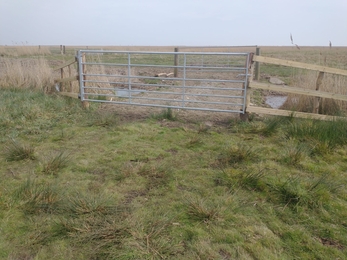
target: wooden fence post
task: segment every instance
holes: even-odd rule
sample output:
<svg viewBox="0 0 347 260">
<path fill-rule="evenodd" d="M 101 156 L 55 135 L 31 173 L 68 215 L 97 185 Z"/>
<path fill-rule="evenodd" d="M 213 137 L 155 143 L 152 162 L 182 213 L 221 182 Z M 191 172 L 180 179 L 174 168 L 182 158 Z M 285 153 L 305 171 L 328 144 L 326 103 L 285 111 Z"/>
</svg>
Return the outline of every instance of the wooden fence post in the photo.
<svg viewBox="0 0 347 260">
<path fill-rule="evenodd" d="M 258 81 L 260 77 L 260 64 L 259 62 L 255 62 L 255 80 L 257 80 Z M 256 47 L 256 55 L 259 56 L 260 56 L 261 50 L 260 52 L 260 47 Z"/>
<path fill-rule="evenodd" d="M 62 93 L 64 91 L 63 86 L 63 82 L 60 82 L 59 85 L 59 89 Z M 64 71 L 62 67 L 60 70 L 61 74 L 60 72 L 61 76 L 61 79 L 65 78 L 64 77 Z"/>
<path fill-rule="evenodd" d="M 71 65 L 68 66 L 69 77 L 71 77 L 72 76 Z M 70 81 L 69 84 L 69 90 L 67 91 L 72 92 L 72 81 Z"/>
<path fill-rule="evenodd" d="M 174 57 L 174 67 L 175 65 L 174 72 L 174 77 L 178 77 L 178 67 L 177 69 L 178 63 L 178 54 L 175 54 Z M 174 50 L 174 52 L 178 52 L 178 48 L 176 47 Z"/>
<path fill-rule="evenodd" d="M 316 91 L 319 91 L 322 84 L 323 79 L 324 75 L 324 72 L 320 71 L 318 77 L 317 76 L 316 87 Z M 321 97 L 315 97 L 314 101 L 313 112 L 314 113 L 319 114 L 319 109 L 320 105 Z"/>
</svg>

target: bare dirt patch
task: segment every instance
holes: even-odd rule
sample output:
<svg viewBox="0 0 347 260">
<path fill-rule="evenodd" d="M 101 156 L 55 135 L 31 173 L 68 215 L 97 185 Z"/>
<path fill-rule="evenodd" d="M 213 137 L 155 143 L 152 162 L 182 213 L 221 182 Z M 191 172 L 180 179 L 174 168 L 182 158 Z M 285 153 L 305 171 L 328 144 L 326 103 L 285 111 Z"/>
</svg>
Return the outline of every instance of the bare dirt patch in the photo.
<svg viewBox="0 0 347 260">
<path fill-rule="evenodd" d="M 182 125 L 182 123 L 189 124 L 205 124 L 209 127 L 218 126 L 226 126 L 230 125 L 230 122 L 239 118 L 239 113 L 213 112 L 209 112 L 192 110 L 178 109 L 173 109 L 173 113 L 176 118 L 176 121 L 161 120 L 162 124 L 168 127 L 177 127 Z M 149 119 L 161 113 L 167 109 L 161 108 L 142 106 L 129 105 L 113 104 L 103 104 L 99 107 L 101 111 L 112 111 L 116 112 L 119 121 L 123 123 L 140 121 Z"/>
</svg>

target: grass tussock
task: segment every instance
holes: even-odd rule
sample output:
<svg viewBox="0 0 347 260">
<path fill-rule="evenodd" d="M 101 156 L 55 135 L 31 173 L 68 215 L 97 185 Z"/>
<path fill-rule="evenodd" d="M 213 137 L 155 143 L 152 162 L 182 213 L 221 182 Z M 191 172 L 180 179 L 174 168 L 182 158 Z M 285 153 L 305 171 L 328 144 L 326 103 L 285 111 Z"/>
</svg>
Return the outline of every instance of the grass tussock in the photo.
<svg viewBox="0 0 347 260">
<path fill-rule="evenodd" d="M 328 174 L 324 174 L 319 178 L 315 178 L 304 182 L 297 177 L 290 177 L 284 182 L 273 187 L 274 193 L 278 195 L 276 198 L 286 207 L 288 206 L 294 209 L 305 208 L 316 209 L 314 208 L 323 209 L 324 207 L 324 203 L 327 203 L 335 197 L 334 195 L 338 191 L 341 186 L 335 183 L 329 181 L 329 177 Z"/>
<path fill-rule="evenodd" d="M 24 213 L 29 214 L 51 213 L 55 212 L 59 210 L 60 195 L 60 191 L 56 185 L 52 184 L 40 183 L 31 179 L 27 179 L 19 188 L 17 188 L 13 195 L 14 200 L 18 206 Z"/>
<path fill-rule="evenodd" d="M 281 160 L 282 161 L 290 166 L 297 166 L 304 160 L 306 155 L 311 154 L 311 152 L 309 148 L 305 144 L 299 143 L 300 144 L 290 145 L 288 147 L 285 151 L 285 154 Z"/>
<path fill-rule="evenodd" d="M 257 158 L 257 152 L 255 148 L 251 146 L 246 144 L 239 143 L 236 145 L 232 145 L 225 147 L 217 159 L 217 163 L 222 166 L 230 166 L 242 163 L 242 162 L 254 160 Z"/>
<path fill-rule="evenodd" d="M 78 192 L 68 196 L 68 201 L 66 210 L 72 214 L 76 216 L 83 215 L 109 215 L 116 214 L 119 212 L 123 212 L 124 208 L 117 206 L 115 206 L 112 200 L 113 198 L 108 197 L 104 194 L 82 194 Z"/>
<path fill-rule="evenodd" d="M 54 153 L 47 157 L 46 157 L 42 163 L 42 168 L 41 172 L 44 174 L 51 175 L 57 175 L 60 170 L 67 166 L 69 159 L 69 155 L 64 152 L 57 152 L 59 153 Z"/>
<path fill-rule="evenodd" d="M 169 108 L 162 110 L 162 112 L 158 114 L 153 114 L 152 117 L 153 118 L 157 120 L 164 120 L 175 121 L 177 120 L 176 116 L 173 111 L 172 108 L 169 107 Z"/>
<path fill-rule="evenodd" d="M 26 145 L 18 142 L 17 140 L 11 139 L 9 143 L 5 148 L 5 157 L 7 161 L 18 161 L 27 159 L 34 160 L 35 158 L 34 152 L 34 148 L 30 145 Z"/>
<path fill-rule="evenodd" d="M 187 199 L 187 213 L 189 217 L 193 220 L 198 222 L 207 223 L 218 219 L 220 216 L 221 208 L 217 205 L 209 205 L 207 201 L 200 199 Z"/>
</svg>

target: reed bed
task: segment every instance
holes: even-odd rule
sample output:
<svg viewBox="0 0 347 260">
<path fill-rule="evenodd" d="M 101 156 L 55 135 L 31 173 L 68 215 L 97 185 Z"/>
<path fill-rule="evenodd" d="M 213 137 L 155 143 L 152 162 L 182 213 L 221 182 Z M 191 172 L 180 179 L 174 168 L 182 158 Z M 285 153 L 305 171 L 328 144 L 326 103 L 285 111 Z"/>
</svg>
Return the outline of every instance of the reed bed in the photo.
<svg viewBox="0 0 347 260">
<path fill-rule="evenodd" d="M 53 72 L 48 64 L 47 60 L 43 58 L 31 59 L 17 59 L 13 58 L 1 57 L 0 60 L 0 86 L 3 88 L 26 88 L 42 90 L 46 93 L 53 85 Z"/>
</svg>

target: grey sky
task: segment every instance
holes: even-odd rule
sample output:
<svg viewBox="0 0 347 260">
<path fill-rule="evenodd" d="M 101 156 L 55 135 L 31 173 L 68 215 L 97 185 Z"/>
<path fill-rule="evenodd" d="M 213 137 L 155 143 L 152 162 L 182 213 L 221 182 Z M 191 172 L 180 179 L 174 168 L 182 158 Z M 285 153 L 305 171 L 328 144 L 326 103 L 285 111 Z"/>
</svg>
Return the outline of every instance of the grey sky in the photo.
<svg viewBox="0 0 347 260">
<path fill-rule="evenodd" d="M 269 45 L 273 46 L 282 45 L 291 45 L 290 34 L 292 34 L 295 43 L 301 46 L 328 46 L 330 40 L 334 46 L 347 46 L 347 0 L 121 0 L 0 0 L 0 45 L 134 45 Z"/>
</svg>

